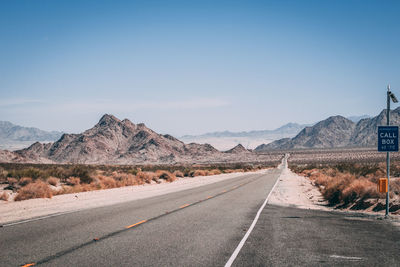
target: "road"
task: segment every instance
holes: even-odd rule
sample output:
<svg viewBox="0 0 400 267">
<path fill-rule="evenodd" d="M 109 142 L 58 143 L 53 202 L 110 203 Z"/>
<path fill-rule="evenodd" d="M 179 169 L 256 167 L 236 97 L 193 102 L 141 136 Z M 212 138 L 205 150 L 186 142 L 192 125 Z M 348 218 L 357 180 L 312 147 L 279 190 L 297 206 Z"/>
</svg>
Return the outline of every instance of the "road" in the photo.
<svg viewBox="0 0 400 267">
<path fill-rule="evenodd" d="M 46 266 L 224 266 L 243 238 L 281 173 L 281 169 L 273 169 L 264 174 L 245 174 L 240 177 L 192 189 L 150 198 L 100 208 L 90 209 L 40 220 L 0 228 L 0 266 L 21 266 L 27 264 Z M 233 262 L 233 266 L 315 266 L 349 265 L 376 266 L 381 263 L 388 266 L 394 266 L 399 264 L 400 235 L 398 230 L 388 222 L 330 212 L 303 210 L 267 205 L 261 212 L 260 218 Z"/>
</svg>

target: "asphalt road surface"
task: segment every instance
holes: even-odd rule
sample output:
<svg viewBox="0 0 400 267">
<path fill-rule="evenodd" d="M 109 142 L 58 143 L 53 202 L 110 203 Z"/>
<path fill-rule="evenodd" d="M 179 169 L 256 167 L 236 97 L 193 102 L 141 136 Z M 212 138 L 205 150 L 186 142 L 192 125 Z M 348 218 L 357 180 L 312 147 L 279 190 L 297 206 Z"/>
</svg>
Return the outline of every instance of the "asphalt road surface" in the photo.
<svg viewBox="0 0 400 267">
<path fill-rule="evenodd" d="M 21 266 L 28 264 L 47 266 L 224 266 L 244 236 L 279 176 L 281 170 L 275 169 L 263 174 L 245 174 L 240 177 L 192 189 L 151 198 L 105 207 L 86 210 L 30 222 L 7 226 L 0 228 L 0 266 Z M 400 234 L 397 228 L 385 221 L 335 213 L 294 209 L 267 205 L 262 211 L 259 219 L 232 266 L 330 266 L 334 265 L 389 266 L 400 265 Z"/>
</svg>

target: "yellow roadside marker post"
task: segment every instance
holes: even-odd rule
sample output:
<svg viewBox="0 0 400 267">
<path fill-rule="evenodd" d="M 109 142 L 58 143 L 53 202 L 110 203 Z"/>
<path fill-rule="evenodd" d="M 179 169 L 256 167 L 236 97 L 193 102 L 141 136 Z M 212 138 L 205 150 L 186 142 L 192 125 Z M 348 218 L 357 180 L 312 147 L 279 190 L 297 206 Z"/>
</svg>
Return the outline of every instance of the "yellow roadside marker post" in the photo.
<svg viewBox="0 0 400 267">
<path fill-rule="evenodd" d="M 379 180 L 378 187 L 378 191 L 381 193 L 387 193 L 388 191 L 388 179 L 386 178 L 380 178 Z"/>
</svg>

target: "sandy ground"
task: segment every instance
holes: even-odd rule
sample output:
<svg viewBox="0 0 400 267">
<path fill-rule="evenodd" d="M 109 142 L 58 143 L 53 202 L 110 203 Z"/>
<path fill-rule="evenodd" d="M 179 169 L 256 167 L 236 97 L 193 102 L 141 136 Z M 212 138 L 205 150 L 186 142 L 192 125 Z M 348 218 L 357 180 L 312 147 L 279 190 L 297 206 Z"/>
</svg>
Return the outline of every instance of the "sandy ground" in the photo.
<svg viewBox="0 0 400 267">
<path fill-rule="evenodd" d="M 357 210 L 355 211 L 347 209 L 341 210 L 326 206 L 328 203 L 323 197 L 318 189 L 312 183 L 308 178 L 296 174 L 287 168 L 284 169 L 275 188 L 270 197 L 268 203 L 273 205 L 288 206 L 306 209 L 315 209 L 320 210 L 341 212 L 346 213 L 371 215 L 375 216 L 379 216 L 378 219 L 382 219 L 384 215 L 384 211 L 378 212 L 374 212 L 371 210 Z M 390 222 L 397 227 L 400 227 L 400 216 L 398 215 L 390 214 Z"/>
<path fill-rule="evenodd" d="M 79 210 L 111 205 L 124 202 L 152 197 L 179 191 L 197 187 L 237 177 L 243 175 L 243 173 L 232 173 L 210 176 L 200 176 L 193 178 L 181 178 L 173 183 L 151 184 L 147 184 L 139 186 L 133 186 L 110 189 L 68 194 L 55 196 L 50 199 L 32 199 L 23 201 L 15 202 L 0 201 L 0 224 L 28 219 L 55 214 L 62 213 L 71 212 Z M 262 170 L 257 172 L 249 172 L 245 174 L 263 173 L 267 170 Z"/>
<path fill-rule="evenodd" d="M 270 197 L 268 203 L 275 205 L 288 206 L 309 209 L 329 210 L 325 206 L 327 202 L 326 202 L 317 188 L 313 186 L 310 180 L 302 176 L 300 176 L 294 173 L 288 168 L 284 168 L 284 169 L 275 188 Z"/>
</svg>

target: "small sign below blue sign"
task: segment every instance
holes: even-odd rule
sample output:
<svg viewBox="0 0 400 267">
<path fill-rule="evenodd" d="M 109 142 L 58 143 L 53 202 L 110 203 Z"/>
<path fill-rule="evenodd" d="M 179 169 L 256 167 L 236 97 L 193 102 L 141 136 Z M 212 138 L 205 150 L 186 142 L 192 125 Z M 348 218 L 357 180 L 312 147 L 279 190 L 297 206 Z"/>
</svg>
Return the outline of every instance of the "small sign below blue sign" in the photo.
<svg viewBox="0 0 400 267">
<path fill-rule="evenodd" d="M 381 152 L 394 152 L 399 151 L 398 140 L 399 129 L 398 126 L 378 126 L 378 151 Z"/>
</svg>

